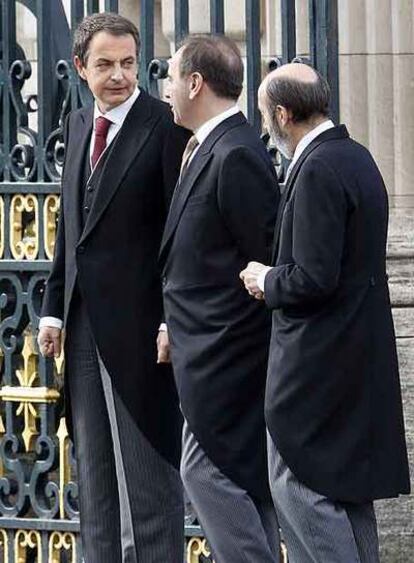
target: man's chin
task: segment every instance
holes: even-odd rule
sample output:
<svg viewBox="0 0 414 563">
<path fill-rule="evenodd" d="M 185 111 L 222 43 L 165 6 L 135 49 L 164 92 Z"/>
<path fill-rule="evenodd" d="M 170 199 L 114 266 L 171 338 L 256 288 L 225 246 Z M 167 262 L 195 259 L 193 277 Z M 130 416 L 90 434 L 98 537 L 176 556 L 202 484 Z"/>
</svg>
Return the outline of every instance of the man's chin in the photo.
<svg viewBox="0 0 414 563">
<path fill-rule="evenodd" d="M 106 96 L 104 100 L 101 100 L 101 104 L 106 108 L 106 112 L 120 105 L 126 101 L 131 95 L 131 94 L 124 91 L 117 93 L 111 93 Z"/>
</svg>

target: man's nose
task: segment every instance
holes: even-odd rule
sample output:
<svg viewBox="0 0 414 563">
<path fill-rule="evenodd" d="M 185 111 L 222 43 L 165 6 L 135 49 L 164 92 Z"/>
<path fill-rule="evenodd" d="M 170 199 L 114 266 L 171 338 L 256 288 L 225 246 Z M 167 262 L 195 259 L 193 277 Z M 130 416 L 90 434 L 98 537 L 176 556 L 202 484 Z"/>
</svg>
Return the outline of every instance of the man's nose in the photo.
<svg viewBox="0 0 414 563">
<path fill-rule="evenodd" d="M 113 69 L 113 71 L 111 75 L 112 80 L 117 81 L 121 81 L 123 78 L 123 73 L 122 68 L 120 64 L 116 64 Z"/>
</svg>

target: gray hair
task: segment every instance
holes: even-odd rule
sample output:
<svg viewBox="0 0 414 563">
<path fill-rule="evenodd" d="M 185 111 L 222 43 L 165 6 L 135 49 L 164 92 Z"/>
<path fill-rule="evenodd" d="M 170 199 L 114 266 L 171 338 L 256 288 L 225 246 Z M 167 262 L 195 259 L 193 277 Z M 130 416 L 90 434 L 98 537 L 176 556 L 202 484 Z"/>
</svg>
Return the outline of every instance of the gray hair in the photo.
<svg viewBox="0 0 414 563">
<path fill-rule="evenodd" d="M 304 122 L 316 116 L 329 116 L 330 92 L 330 88 L 328 82 L 318 71 L 314 70 L 315 74 L 315 81 L 301 81 L 297 79 L 285 76 L 275 77 L 269 80 L 266 85 L 265 89 L 267 97 L 268 106 L 273 109 L 278 105 L 282 106 L 292 112 L 292 120 L 295 122 Z"/>
</svg>

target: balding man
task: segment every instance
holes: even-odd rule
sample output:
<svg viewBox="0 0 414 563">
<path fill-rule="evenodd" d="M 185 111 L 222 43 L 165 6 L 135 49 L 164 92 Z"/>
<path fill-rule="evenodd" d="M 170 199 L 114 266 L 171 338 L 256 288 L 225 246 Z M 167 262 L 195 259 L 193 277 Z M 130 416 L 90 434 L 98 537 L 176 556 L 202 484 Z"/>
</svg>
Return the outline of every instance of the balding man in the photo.
<svg viewBox="0 0 414 563">
<path fill-rule="evenodd" d="M 238 48 L 230 39 L 220 36 L 190 36 L 170 62 L 168 94 L 176 123 L 195 132 L 185 150 L 181 175 L 174 194 L 161 246 L 161 260 L 163 265 L 165 314 L 171 345 L 171 357 L 185 421 L 181 470 L 184 485 L 206 535 L 216 563 L 274 563 L 279 561 L 278 526 L 268 484 L 266 456 L 266 430 L 264 418 L 264 397 L 271 317 L 264 307 L 246 294 L 238 276 L 242 265 L 257 255 L 269 260 L 279 193 L 273 166 L 263 144 L 237 107 L 237 100 L 242 90 L 243 66 Z M 162 333 L 159 339 L 160 359 L 167 359 L 162 341 L 167 335 Z"/>
<path fill-rule="evenodd" d="M 259 90 L 260 106 L 266 125 L 280 151 L 292 161 L 277 218 L 272 267 L 252 261 L 241 275 L 250 294 L 264 300 L 273 313 L 273 322 L 266 394 L 266 419 L 269 431 L 269 468 L 272 493 L 291 563 L 337 562 L 379 562 L 377 530 L 372 500 L 409 493 L 409 480 L 395 340 L 386 275 L 387 193 L 379 171 L 369 152 L 350 138 L 345 126 L 336 127 L 328 118 L 329 88 L 325 80 L 311 68 L 300 64 L 282 66 L 266 78 Z"/>
</svg>

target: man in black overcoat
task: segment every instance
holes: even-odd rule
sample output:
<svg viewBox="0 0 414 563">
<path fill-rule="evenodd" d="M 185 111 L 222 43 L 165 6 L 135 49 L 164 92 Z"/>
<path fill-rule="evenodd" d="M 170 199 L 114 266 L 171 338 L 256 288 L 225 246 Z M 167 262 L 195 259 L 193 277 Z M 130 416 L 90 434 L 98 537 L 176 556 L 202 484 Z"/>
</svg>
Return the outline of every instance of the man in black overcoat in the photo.
<svg viewBox="0 0 414 563">
<path fill-rule="evenodd" d="M 181 563 L 184 546 L 182 488 L 179 475 L 180 443 L 182 422 L 172 373 L 168 366 L 157 364 L 156 338 L 163 315 L 161 285 L 157 261 L 161 238 L 170 198 L 178 176 L 182 153 L 189 133 L 173 124 L 169 105 L 152 98 L 136 85 L 139 33 L 132 23 L 116 14 L 96 14 L 85 19 L 74 33 L 74 63 L 82 79 L 86 80 L 95 99 L 95 105 L 69 113 L 65 128 L 65 163 L 62 180 L 61 207 L 53 267 L 46 285 L 38 340 L 41 351 L 48 356 L 59 355 L 62 324 L 66 327 L 65 352 L 66 395 L 70 400 L 71 422 L 77 459 L 82 547 L 86 563 Z"/>
<path fill-rule="evenodd" d="M 329 88 L 325 80 L 307 65 L 295 64 L 281 67 L 266 78 L 259 91 L 260 106 L 267 126 L 280 150 L 291 160 L 276 224 L 272 268 L 253 261 L 241 274 L 249 293 L 260 299 L 274 312 L 266 394 L 266 419 L 269 431 L 269 468 L 272 493 L 291 562 L 379 562 L 378 542 L 373 500 L 409 493 L 409 479 L 396 349 L 386 272 L 386 245 L 388 214 L 387 193 L 380 173 L 370 153 L 350 138 L 345 125 L 336 127 L 328 118 Z"/>
<path fill-rule="evenodd" d="M 246 294 L 238 275 L 243 263 L 257 255 L 269 260 L 279 192 L 273 166 L 262 142 L 236 105 L 243 83 L 243 66 L 236 44 L 223 36 L 192 36 L 171 60 L 168 92 L 176 121 L 195 132 L 184 154 L 181 176 L 173 197 L 161 247 L 165 315 L 171 347 L 171 357 L 184 418 L 183 447 L 181 470 L 184 485 L 209 542 L 215 561 L 229 563 L 271 563 L 279 560 L 278 528 L 268 486 L 266 458 L 266 433 L 264 419 L 264 393 L 271 318 L 264 307 Z M 166 357 L 166 333 L 160 333 L 159 344 L 162 359 Z"/>
</svg>

